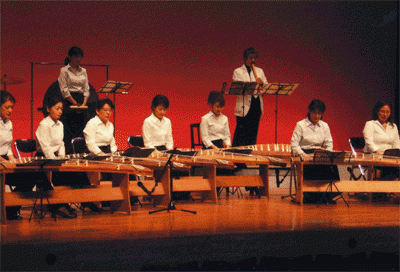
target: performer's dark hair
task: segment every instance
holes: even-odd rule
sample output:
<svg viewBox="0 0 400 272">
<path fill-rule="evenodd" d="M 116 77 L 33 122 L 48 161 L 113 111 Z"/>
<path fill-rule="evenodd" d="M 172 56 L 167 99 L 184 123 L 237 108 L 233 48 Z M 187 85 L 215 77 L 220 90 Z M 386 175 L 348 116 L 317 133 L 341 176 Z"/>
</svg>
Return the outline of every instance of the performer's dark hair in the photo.
<svg viewBox="0 0 400 272">
<path fill-rule="evenodd" d="M 46 109 L 43 110 L 45 116 L 47 116 L 49 115 L 49 111 L 48 113 L 47 109 L 50 109 L 57 104 L 61 102 L 64 106 L 64 98 L 63 100 L 62 96 L 56 95 L 49 97 L 45 104 L 46 105 Z"/>
<path fill-rule="evenodd" d="M 257 50 L 251 47 L 246 49 L 245 48 L 243 55 L 244 61 L 246 61 L 249 55 L 252 54 L 256 54 L 258 58 L 258 54 Z"/>
<path fill-rule="evenodd" d="M 113 103 L 109 98 L 105 98 L 105 99 L 98 100 L 96 104 L 96 109 L 98 110 L 102 109 L 105 104 L 107 104 L 113 109 L 115 109 L 115 107 Z"/>
<path fill-rule="evenodd" d="M 222 93 L 217 91 L 212 91 L 209 93 L 208 100 L 208 104 L 214 105 L 217 102 L 219 102 L 220 106 L 223 107 L 225 106 L 225 101 L 224 97 Z"/>
<path fill-rule="evenodd" d="M 312 100 L 308 107 L 309 112 L 308 112 L 307 117 L 308 118 L 310 118 L 310 112 L 313 112 L 317 110 L 321 112 L 322 113 L 321 117 L 321 121 L 326 108 L 324 102 L 320 100 Z"/>
<path fill-rule="evenodd" d="M 167 97 L 159 94 L 160 95 L 157 95 L 153 98 L 152 103 L 151 110 L 152 108 L 153 112 L 158 105 L 163 105 L 167 110 L 169 106 L 169 101 Z"/>
<path fill-rule="evenodd" d="M 64 60 L 64 64 L 66 65 L 70 63 L 70 58 L 72 58 L 74 56 L 78 56 L 83 57 L 84 55 L 83 50 L 81 48 L 74 46 L 75 47 L 71 47 L 68 52 L 68 57 Z"/>
<path fill-rule="evenodd" d="M 378 120 L 378 113 L 382 107 L 386 106 L 387 105 L 391 110 L 390 104 L 385 102 L 386 101 L 378 101 L 373 108 L 372 113 L 372 120 Z M 390 115 L 387 121 L 389 124 L 393 126 L 393 114 L 390 114 Z"/>
<path fill-rule="evenodd" d="M 2 105 L 8 101 L 10 101 L 15 104 L 16 103 L 16 99 L 14 98 L 12 94 L 7 91 L 0 90 L 0 99 L 1 103 L 0 105 Z"/>
</svg>

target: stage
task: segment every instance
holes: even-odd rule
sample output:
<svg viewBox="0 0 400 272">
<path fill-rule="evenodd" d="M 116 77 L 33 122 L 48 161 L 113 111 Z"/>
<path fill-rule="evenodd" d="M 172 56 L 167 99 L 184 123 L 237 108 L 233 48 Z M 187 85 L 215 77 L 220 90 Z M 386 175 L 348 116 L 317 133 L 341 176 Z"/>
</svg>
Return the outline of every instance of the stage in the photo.
<svg viewBox="0 0 400 272">
<path fill-rule="evenodd" d="M 136 204 L 132 207 L 132 216 L 121 213 L 110 214 L 107 210 L 100 215 L 87 210 L 83 216 L 80 212 L 77 219 L 59 219 L 55 221 L 47 215 L 44 219 L 28 221 L 30 211 L 27 207 L 22 210 L 23 221 L 11 221 L 6 225 L 1 225 L 2 251 L 2 271 L 19 270 L 76 270 L 80 271 L 97 270 L 287 270 L 367 270 L 399 270 L 399 239 L 400 211 L 398 203 L 389 202 L 379 203 L 364 201 L 354 197 L 346 197 L 350 205 L 350 209 L 341 200 L 335 205 L 298 205 L 291 202 L 289 198 L 281 199 L 289 190 L 273 187 L 271 198 L 251 196 L 245 191 L 243 199 L 235 195 L 219 195 L 219 204 L 202 203 L 194 195 L 194 200 L 176 201 L 176 207 L 196 211 L 197 215 L 176 210 L 151 214 L 147 212 L 162 208 L 162 206 L 154 207 L 150 202 L 143 202 L 143 208 Z"/>
</svg>

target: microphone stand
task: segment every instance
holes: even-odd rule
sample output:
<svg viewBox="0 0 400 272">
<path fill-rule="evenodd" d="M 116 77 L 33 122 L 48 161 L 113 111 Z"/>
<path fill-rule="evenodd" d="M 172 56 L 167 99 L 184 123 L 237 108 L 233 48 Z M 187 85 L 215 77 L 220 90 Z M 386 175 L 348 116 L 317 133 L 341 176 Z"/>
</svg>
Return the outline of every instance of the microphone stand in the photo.
<svg viewBox="0 0 400 272">
<path fill-rule="evenodd" d="M 173 151 L 169 157 L 167 162 L 166 162 L 164 167 L 159 177 L 156 181 L 156 183 L 151 191 L 148 191 L 141 182 L 138 182 L 138 186 L 144 190 L 149 196 L 153 198 L 152 192 L 153 193 L 155 189 L 155 188 L 158 184 L 159 183 L 161 178 L 164 174 L 168 167 L 169 167 L 170 171 L 169 172 L 170 184 L 171 188 L 169 198 L 170 196 L 170 201 L 168 204 L 167 208 L 162 209 L 154 211 L 149 211 L 149 214 L 152 214 L 158 212 L 178 210 L 177 211 L 187 212 L 195 214 L 197 213 L 196 211 L 192 211 L 181 209 L 177 209 L 174 202 L 172 198 L 173 188 L 173 178 L 172 173 L 173 163 L 172 158 L 174 155 L 176 151 L 176 146 Z"/>
</svg>

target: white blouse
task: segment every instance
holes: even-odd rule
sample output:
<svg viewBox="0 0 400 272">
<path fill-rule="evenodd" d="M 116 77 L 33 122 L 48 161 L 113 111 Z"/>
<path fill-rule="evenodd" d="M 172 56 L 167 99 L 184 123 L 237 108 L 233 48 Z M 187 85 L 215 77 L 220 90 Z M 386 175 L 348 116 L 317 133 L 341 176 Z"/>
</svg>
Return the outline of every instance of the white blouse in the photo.
<svg viewBox="0 0 400 272">
<path fill-rule="evenodd" d="M 9 156 L 13 155 L 11 147 L 11 142 L 12 144 L 13 137 L 12 132 L 13 134 L 13 128 L 12 123 L 9 119 L 3 120 L 0 116 L 0 155 L 5 155 Z"/>
<path fill-rule="evenodd" d="M 328 124 L 321 120 L 314 126 L 309 119 L 305 118 L 297 123 L 292 135 L 291 142 L 291 147 L 294 153 L 300 155 L 304 153 L 303 149 L 317 149 L 323 147 L 327 150 L 333 150 L 333 141 Z"/>
<path fill-rule="evenodd" d="M 65 156 L 65 148 L 63 140 L 64 135 L 64 131 L 62 122 L 58 120 L 55 122 L 48 116 L 42 120 L 39 125 L 35 133 L 37 141 L 37 152 L 43 152 L 46 158 L 53 159 L 57 158 L 54 153 L 57 152 L 59 156 Z"/>
<path fill-rule="evenodd" d="M 85 127 L 83 131 L 87 147 L 90 152 L 97 155 L 101 152 L 100 146 L 106 146 L 110 145 L 111 151 L 113 153 L 117 151 L 117 147 L 114 136 L 114 128 L 112 123 L 108 121 L 105 125 L 97 115 L 95 117 L 89 120 Z"/>
<path fill-rule="evenodd" d="M 231 136 L 229 128 L 229 122 L 226 116 L 222 114 L 218 117 L 211 111 L 201 118 L 200 128 L 202 143 L 208 148 L 212 146 L 212 141 L 222 139 L 226 146 L 231 146 Z"/>
<path fill-rule="evenodd" d="M 171 122 L 168 118 L 164 117 L 160 120 L 152 113 L 149 117 L 145 119 L 142 129 L 142 133 L 144 144 L 146 148 L 154 148 L 157 146 L 161 146 L 165 145 L 167 149 L 173 149 L 173 145 L 172 128 Z"/>
<path fill-rule="evenodd" d="M 365 141 L 365 145 L 364 152 L 371 152 L 371 153 L 379 151 L 383 152 L 387 149 L 395 149 L 395 148 L 399 149 L 400 147 L 399 133 L 396 124 L 393 123 L 393 126 L 387 123 L 386 130 L 383 126 L 378 120 L 371 120 L 367 121 L 363 130 L 363 134 Z"/>
<path fill-rule="evenodd" d="M 71 92 L 78 92 L 83 93 L 83 97 L 89 97 L 90 94 L 89 89 L 90 89 L 88 79 L 87 73 L 85 68 L 79 67 L 78 71 L 75 71 L 69 64 L 61 69 L 60 74 L 58 80 L 61 92 L 63 97 L 65 98 L 69 97 Z"/>
</svg>

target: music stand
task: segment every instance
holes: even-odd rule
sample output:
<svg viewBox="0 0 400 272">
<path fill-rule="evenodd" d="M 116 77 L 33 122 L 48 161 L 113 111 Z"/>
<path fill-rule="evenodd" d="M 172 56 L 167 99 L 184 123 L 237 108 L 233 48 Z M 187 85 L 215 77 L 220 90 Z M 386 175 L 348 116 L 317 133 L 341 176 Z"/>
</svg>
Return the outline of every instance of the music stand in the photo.
<svg viewBox="0 0 400 272">
<path fill-rule="evenodd" d="M 269 83 L 262 87 L 262 94 L 275 95 L 276 97 L 275 119 L 275 145 L 277 142 L 277 132 L 278 130 L 277 126 L 278 122 L 277 123 L 278 109 L 278 95 L 291 95 L 298 86 L 300 84 L 296 83 L 292 84 L 282 83 Z"/>
<path fill-rule="evenodd" d="M 108 93 L 113 93 L 114 95 L 114 106 L 116 106 L 116 98 L 115 94 L 129 94 L 129 89 L 134 85 L 130 82 L 122 82 L 109 80 L 103 85 L 105 86 L 101 87 L 97 93 L 106 93 L 106 97 L 108 98 Z M 116 127 L 116 114 L 114 111 L 114 127 Z"/>
<path fill-rule="evenodd" d="M 329 165 L 332 169 L 334 162 L 344 162 L 346 152 L 344 151 L 331 151 L 322 149 L 318 149 L 314 151 L 314 155 L 313 162 L 326 162 L 331 164 Z M 328 203 L 328 199 L 326 196 L 328 190 L 332 195 L 333 191 L 333 186 L 334 186 L 340 197 L 338 198 L 342 198 L 348 207 L 349 207 L 348 203 L 347 202 L 343 196 L 343 193 L 339 191 L 333 180 L 333 178 L 331 178 L 329 182 L 329 184 L 327 188 L 319 202 L 318 205 L 322 203 Z"/>
<path fill-rule="evenodd" d="M 257 91 L 258 84 L 255 82 L 247 82 L 235 81 L 231 83 L 231 86 L 227 94 L 232 95 L 242 95 L 243 99 L 243 118 L 244 116 L 244 101 L 245 95 L 254 95 L 258 94 Z"/>
<path fill-rule="evenodd" d="M 172 173 L 173 165 L 172 158 L 176 152 L 177 148 L 175 147 L 164 167 L 159 178 L 158 179 L 155 186 L 157 186 L 157 185 L 168 167 L 169 167 L 170 171 L 170 201 L 167 207 L 167 208 L 162 209 L 153 211 L 149 211 L 149 215 L 157 212 L 166 211 L 170 212 L 172 210 L 176 210 L 195 214 L 198 212 L 194 211 L 187 210 L 181 209 L 177 209 L 175 206 L 173 199 L 173 177 Z M 154 187 L 153 189 L 151 192 L 154 192 Z M 138 184 L 139 187 L 143 187 L 141 186 Z"/>
</svg>

